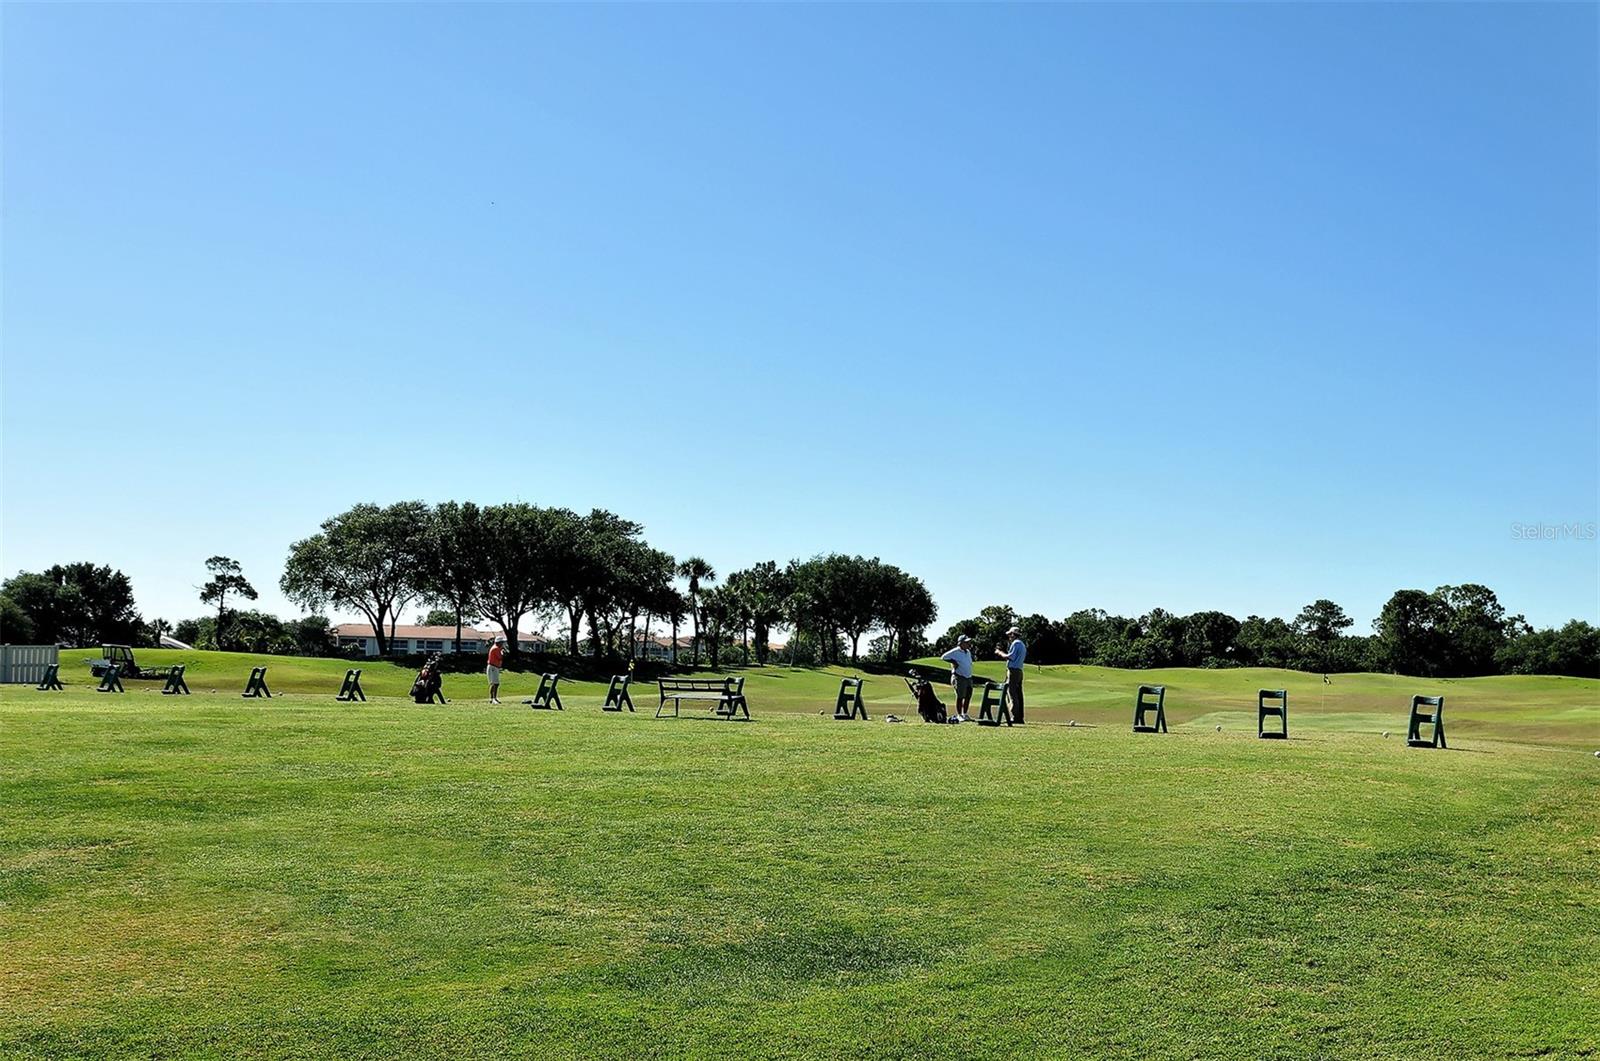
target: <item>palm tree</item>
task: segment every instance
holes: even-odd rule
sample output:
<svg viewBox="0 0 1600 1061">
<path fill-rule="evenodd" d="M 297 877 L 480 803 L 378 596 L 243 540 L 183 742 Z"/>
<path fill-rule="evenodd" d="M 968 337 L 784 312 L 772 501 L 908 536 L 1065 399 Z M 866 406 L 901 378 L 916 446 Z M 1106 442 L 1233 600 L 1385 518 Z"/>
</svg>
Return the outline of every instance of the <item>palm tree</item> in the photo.
<svg viewBox="0 0 1600 1061">
<path fill-rule="evenodd" d="M 663 617 L 670 621 L 672 633 L 670 656 L 670 661 L 675 667 L 678 661 L 676 655 L 678 646 L 680 625 L 684 616 L 685 604 L 683 596 L 675 589 L 669 589 L 669 593 L 664 597 L 660 606 L 663 612 Z"/>
<path fill-rule="evenodd" d="M 700 557 L 690 557 L 681 562 L 676 570 L 679 576 L 688 580 L 688 596 L 694 627 L 694 646 L 693 663 L 697 669 L 700 661 L 701 635 L 701 593 L 702 585 L 714 582 L 718 576 L 709 563 Z"/>
<path fill-rule="evenodd" d="M 790 641 L 791 656 L 790 667 L 795 667 L 801 632 L 806 630 L 808 622 L 812 621 L 817 609 L 815 599 L 808 589 L 795 589 L 784 601 L 783 616 L 792 630 Z M 820 660 L 822 640 L 819 630 L 817 645 Z"/>
<path fill-rule="evenodd" d="M 701 607 L 708 633 L 710 666 L 714 670 L 720 669 L 720 652 L 723 640 L 723 632 L 728 622 L 736 617 L 736 603 L 731 592 L 726 588 L 708 589 L 703 595 Z"/>
</svg>

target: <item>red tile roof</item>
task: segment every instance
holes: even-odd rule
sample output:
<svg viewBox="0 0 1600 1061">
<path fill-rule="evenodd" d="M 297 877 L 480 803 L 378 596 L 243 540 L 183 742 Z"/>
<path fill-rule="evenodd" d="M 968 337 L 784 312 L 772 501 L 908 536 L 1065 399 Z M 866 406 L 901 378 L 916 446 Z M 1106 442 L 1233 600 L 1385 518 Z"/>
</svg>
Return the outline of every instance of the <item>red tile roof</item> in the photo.
<svg viewBox="0 0 1600 1061">
<path fill-rule="evenodd" d="M 454 641 L 457 629 L 453 626 L 423 626 L 399 624 L 394 627 L 393 637 L 411 639 L 439 639 Z M 342 623 L 334 627 L 337 637 L 374 637 L 372 626 L 368 623 Z M 463 641 L 474 640 L 479 641 L 492 640 L 495 635 L 465 625 L 460 632 Z"/>
</svg>

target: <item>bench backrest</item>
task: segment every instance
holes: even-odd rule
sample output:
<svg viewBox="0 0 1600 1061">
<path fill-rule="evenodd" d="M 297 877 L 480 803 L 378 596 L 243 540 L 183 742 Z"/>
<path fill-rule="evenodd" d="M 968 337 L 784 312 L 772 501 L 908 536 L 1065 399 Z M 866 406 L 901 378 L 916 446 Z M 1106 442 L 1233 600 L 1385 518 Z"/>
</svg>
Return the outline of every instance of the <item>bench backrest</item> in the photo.
<svg viewBox="0 0 1600 1061">
<path fill-rule="evenodd" d="M 1279 702 L 1278 706 L 1285 705 L 1287 700 L 1287 694 L 1286 690 L 1274 690 L 1262 689 L 1258 691 L 1258 707 L 1265 706 L 1267 701 L 1274 700 Z"/>
<path fill-rule="evenodd" d="M 664 678 L 657 680 L 662 691 L 724 691 L 736 694 L 742 692 L 744 677 L 734 678 L 701 679 L 679 678 Z"/>
</svg>

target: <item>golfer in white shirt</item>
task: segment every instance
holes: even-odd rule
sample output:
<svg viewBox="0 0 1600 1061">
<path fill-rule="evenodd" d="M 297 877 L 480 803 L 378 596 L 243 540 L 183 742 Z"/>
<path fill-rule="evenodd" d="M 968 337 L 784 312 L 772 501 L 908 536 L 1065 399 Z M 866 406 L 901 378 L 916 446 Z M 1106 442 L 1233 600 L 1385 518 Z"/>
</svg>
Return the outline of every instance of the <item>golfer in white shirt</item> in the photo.
<svg viewBox="0 0 1600 1061">
<path fill-rule="evenodd" d="M 941 659 L 951 664 L 951 683 L 955 690 L 956 704 L 955 718 L 959 721 L 964 722 L 969 721 L 968 710 L 973 690 L 973 659 L 971 651 L 972 638 L 964 634 L 959 636 L 956 647 L 943 654 Z"/>
</svg>

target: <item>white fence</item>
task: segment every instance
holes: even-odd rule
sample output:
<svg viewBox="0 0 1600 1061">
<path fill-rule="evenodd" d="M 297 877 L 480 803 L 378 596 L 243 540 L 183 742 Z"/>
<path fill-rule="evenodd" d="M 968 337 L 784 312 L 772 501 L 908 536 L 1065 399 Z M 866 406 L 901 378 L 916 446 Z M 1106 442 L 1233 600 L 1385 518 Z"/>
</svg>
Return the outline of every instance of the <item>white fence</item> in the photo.
<svg viewBox="0 0 1600 1061">
<path fill-rule="evenodd" d="M 59 663 L 59 652 L 57 646 L 34 646 L 4 645 L 0 648 L 0 683 L 27 683 L 36 684 L 42 680 L 48 665 Z"/>
</svg>

